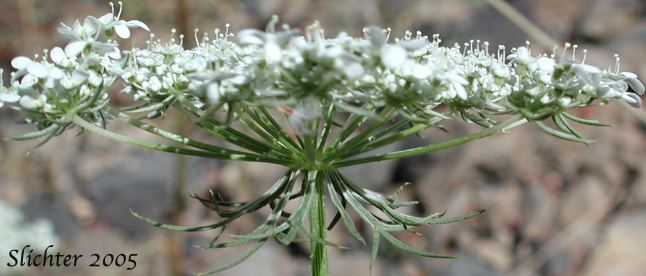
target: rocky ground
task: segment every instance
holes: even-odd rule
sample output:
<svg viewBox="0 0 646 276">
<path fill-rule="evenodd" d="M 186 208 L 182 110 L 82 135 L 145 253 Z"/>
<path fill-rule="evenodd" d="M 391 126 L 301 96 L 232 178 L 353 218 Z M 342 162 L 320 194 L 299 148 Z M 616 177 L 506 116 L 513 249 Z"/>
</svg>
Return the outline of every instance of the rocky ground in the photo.
<svg viewBox="0 0 646 276">
<path fill-rule="evenodd" d="M 401 198 L 422 201 L 420 208 L 411 208 L 410 213 L 427 214 L 447 210 L 447 215 L 457 215 L 491 206 L 487 213 L 461 223 L 419 229 L 425 237 L 402 233 L 398 237 L 419 248 L 462 256 L 457 260 L 427 259 L 410 255 L 384 245 L 371 275 L 641 275 L 646 269 L 646 255 L 641 251 L 646 245 L 646 127 L 643 108 L 633 113 L 615 102 L 608 107 L 578 110 L 578 116 L 614 124 L 616 128 L 578 128 L 583 135 L 596 141 L 591 147 L 562 141 L 545 134 L 529 124 L 507 133 L 428 155 L 347 169 L 347 175 L 364 186 L 389 194 L 404 182 L 412 182 Z M 207 242 L 213 233 L 175 234 L 146 225 L 132 216 L 129 209 L 158 220 L 189 224 L 206 224 L 216 219 L 197 202 L 188 198 L 188 192 L 203 194 L 210 188 L 219 190 L 235 200 L 246 200 L 278 177 L 282 168 L 172 156 L 124 145 L 93 135 L 76 136 L 70 131 L 25 157 L 34 142 L 1 142 L 0 199 L 22 209 L 28 221 L 43 217 L 53 222 L 61 243 L 61 250 L 70 254 L 138 254 L 136 269 L 129 271 L 119 267 L 88 268 L 89 257 L 77 268 L 25 269 L 16 275 L 189 275 L 231 262 L 247 248 L 205 251 L 192 247 Z M 177 0 L 127 2 L 123 17 L 144 20 L 162 39 L 174 25 L 191 33 L 195 26 L 210 30 L 230 22 L 234 29 L 263 26 L 272 14 L 280 14 L 283 21 L 301 27 L 319 19 L 329 35 L 342 30 L 358 35 L 364 25 L 392 26 L 394 36 L 399 36 L 407 29 L 441 34 L 446 44 L 477 38 L 496 44 L 519 46 L 532 38 L 483 1 L 400 1 L 388 0 L 302 1 L 270 0 L 220 1 L 185 0 L 186 13 L 176 13 Z M 646 4 L 639 0 L 518 0 L 507 1 L 558 42 L 569 41 L 589 50 L 588 63 L 603 67 L 614 64 L 613 53 L 622 57 L 621 69 L 646 77 Z M 88 14 L 101 15 L 110 11 L 106 1 L 79 1 L 12 0 L 0 2 L 0 62 L 6 71 L 12 56 L 33 54 L 64 42 L 54 31 L 60 21 L 72 25 L 74 19 Z M 309 275 L 309 254 L 305 246 L 284 247 L 271 242 L 243 264 L 221 275 Z M 355 241 L 340 227 L 329 233 L 330 239 L 351 246 L 352 250 L 329 250 L 331 275 L 368 275 L 370 249 Z M 445 123 L 450 132 L 431 131 L 393 146 L 393 150 L 443 141 L 477 131 L 478 127 L 458 122 Z M 30 131 L 28 127 L 12 124 L 15 114 L 3 110 L 0 116 L 0 136 L 7 137 Z M 261 221 L 261 216 L 248 216 L 229 229 L 242 234 Z M 154 141 L 158 139 L 116 123 L 109 126 L 118 132 Z M 185 185 L 178 195 L 177 168 L 185 164 Z M 170 129 L 179 127 L 173 119 L 154 123 Z M 6 264 L 7 252 L 0 252 L 0 267 Z M 146 33 L 136 33 L 139 45 L 148 37 Z M 187 200 L 181 208 L 174 207 L 179 201 Z M 210 140 L 197 131 L 194 136 Z"/>
</svg>

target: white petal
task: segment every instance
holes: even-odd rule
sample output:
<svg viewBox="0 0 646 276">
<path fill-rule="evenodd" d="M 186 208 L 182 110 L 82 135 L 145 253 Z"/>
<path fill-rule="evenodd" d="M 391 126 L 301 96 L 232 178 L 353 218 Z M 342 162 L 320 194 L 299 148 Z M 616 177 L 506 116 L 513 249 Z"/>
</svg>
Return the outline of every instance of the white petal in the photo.
<svg viewBox="0 0 646 276">
<path fill-rule="evenodd" d="M 325 49 L 324 54 L 325 57 L 331 59 L 339 57 L 345 53 L 344 49 L 342 47 L 338 46 L 335 46 Z"/>
<path fill-rule="evenodd" d="M 150 30 L 146 24 L 138 20 L 133 20 L 126 22 L 126 26 L 130 27 L 131 28 L 138 27 L 143 29 L 147 31 L 151 31 Z"/>
<path fill-rule="evenodd" d="M 221 95 L 219 89 L 219 84 L 215 82 L 212 82 L 207 86 L 206 93 L 207 98 L 210 104 L 217 104 L 220 99 Z"/>
<path fill-rule="evenodd" d="M 233 84 L 240 85 L 244 85 L 249 83 L 249 79 L 246 76 L 242 75 L 237 75 L 228 79 L 227 80 L 227 81 Z"/>
<path fill-rule="evenodd" d="M 400 46 L 396 45 L 386 46 L 381 50 L 381 60 L 384 65 L 390 69 L 394 69 L 398 67 L 406 61 L 408 57 L 408 54 L 404 48 Z"/>
<path fill-rule="evenodd" d="M 459 97 L 463 100 L 467 100 L 468 98 L 468 94 L 464 87 L 461 85 L 456 83 L 452 83 L 454 84 L 452 85 L 456 92 L 458 97 Z"/>
<path fill-rule="evenodd" d="M 282 58 L 282 50 L 278 44 L 274 43 L 266 43 L 265 46 L 265 57 L 268 63 L 270 64 L 274 64 L 280 62 Z"/>
<path fill-rule="evenodd" d="M 36 62 L 31 62 L 27 64 L 26 68 L 28 73 L 40 79 L 45 78 L 49 75 L 49 69 L 44 65 L 40 63 Z"/>
<path fill-rule="evenodd" d="M 54 79 L 61 79 L 65 76 L 64 72 L 60 69 L 56 67 L 52 67 L 54 68 L 50 68 L 49 75 L 48 77 Z"/>
<path fill-rule="evenodd" d="M 66 56 L 70 58 L 78 56 L 86 47 L 89 43 L 85 41 L 75 41 L 70 43 L 65 47 L 65 52 Z"/>
<path fill-rule="evenodd" d="M 420 49 L 430 44 L 429 43 L 429 42 L 423 39 L 413 39 L 415 40 L 404 41 L 399 44 L 407 50 L 410 51 L 415 51 Z"/>
<path fill-rule="evenodd" d="M 102 24 L 107 25 L 113 22 L 114 18 L 114 14 L 110 13 L 107 13 L 99 18 L 98 21 L 100 21 Z"/>
<path fill-rule="evenodd" d="M 108 53 L 107 56 L 112 59 L 120 59 L 121 57 L 121 53 L 119 49 L 117 48 L 115 48 L 113 52 Z"/>
<path fill-rule="evenodd" d="M 24 96 L 20 99 L 19 104 L 22 106 L 26 108 L 35 109 L 42 107 L 42 103 L 39 101 L 29 96 Z"/>
<path fill-rule="evenodd" d="M 555 63 L 554 59 L 546 57 L 542 57 L 537 60 L 538 68 L 539 69 L 543 71 L 550 72 L 550 73 L 554 71 L 555 67 Z"/>
<path fill-rule="evenodd" d="M 418 79 L 425 79 L 431 76 L 432 74 L 432 72 L 430 68 L 421 64 L 419 64 L 415 63 L 412 67 L 412 76 Z"/>
<path fill-rule="evenodd" d="M 7 93 L 0 93 L 0 101 L 5 102 L 15 102 L 19 100 L 20 100 L 21 97 L 19 95 Z"/>
<path fill-rule="evenodd" d="M 635 74 L 630 72 L 622 72 L 618 75 L 620 76 L 627 79 L 631 78 L 635 78 L 639 77 Z"/>
<path fill-rule="evenodd" d="M 117 35 L 122 38 L 125 39 L 129 38 L 130 36 L 130 31 L 128 27 L 124 24 L 116 24 L 114 27 L 114 29 Z"/>
<path fill-rule="evenodd" d="M 87 72 L 80 70 L 74 70 L 71 75 L 71 78 L 74 82 L 79 84 L 84 82 L 88 79 L 89 75 Z"/>
<path fill-rule="evenodd" d="M 99 87 L 103 82 L 103 80 L 101 76 L 93 71 L 90 71 L 90 75 L 88 77 L 88 81 L 91 85 L 95 87 Z"/>
<path fill-rule="evenodd" d="M 365 71 L 362 65 L 358 63 L 351 63 L 350 65 L 346 66 L 343 67 L 343 71 L 346 76 L 347 80 L 354 80 L 360 78 L 364 75 Z"/>
<path fill-rule="evenodd" d="M 627 103 L 633 107 L 637 108 L 641 107 L 642 102 L 640 97 L 637 95 L 633 93 L 624 93 L 622 96 L 622 97 Z"/>
<path fill-rule="evenodd" d="M 386 36 L 381 28 L 374 26 L 368 26 L 367 29 L 366 34 L 372 45 L 374 47 L 378 49 L 384 46 L 386 42 Z"/>
<path fill-rule="evenodd" d="M 21 79 L 20 86 L 22 88 L 26 88 L 31 87 L 38 82 L 38 79 L 33 76 L 34 75 L 28 74 Z"/>
<path fill-rule="evenodd" d="M 265 34 L 257 30 L 250 29 L 246 29 L 241 31 L 240 30 L 237 35 L 239 43 L 244 46 L 247 45 L 260 45 L 264 43 L 264 41 L 261 37 Z"/>
<path fill-rule="evenodd" d="M 62 63 L 65 59 L 66 58 L 65 53 L 60 47 L 54 47 L 50 52 L 50 57 L 53 62 L 57 64 L 58 64 Z"/>
<path fill-rule="evenodd" d="M 638 80 L 636 75 L 632 73 L 628 72 L 624 72 L 618 75 L 622 76 L 627 78 L 624 81 L 628 83 L 629 86 L 639 95 L 643 95 L 646 89 L 642 83 Z"/>
<path fill-rule="evenodd" d="M 606 85 L 600 87 L 598 91 L 597 97 L 601 99 L 608 100 L 612 99 L 618 96 L 619 95 L 617 91 L 613 89 Z"/>
<path fill-rule="evenodd" d="M 11 64 L 15 69 L 20 70 L 26 68 L 27 64 L 31 62 L 32 62 L 31 59 L 28 58 L 23 56 L 20 56 L 13 59 L 12 58 Z"/>
<path fill-rule="evenodd" d="M 47 78 L 45 81 L 44 86 L 47 88 L 51 89 L 56 87 L 56 84 L 55 79 L 51 78 Z"/>
</svg>

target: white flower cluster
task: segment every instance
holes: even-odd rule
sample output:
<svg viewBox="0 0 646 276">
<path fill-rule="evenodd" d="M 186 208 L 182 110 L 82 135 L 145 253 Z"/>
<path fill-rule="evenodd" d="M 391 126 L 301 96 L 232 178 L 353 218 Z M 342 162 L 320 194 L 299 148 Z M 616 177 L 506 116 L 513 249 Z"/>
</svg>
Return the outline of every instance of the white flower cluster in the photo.
<svg viewBox="0 0 646 276">
<path fill-rule="evenodd" d="M 140 21 L 123 21 L 113 8 L 113 12 L 98 18 L 88 16 L 82 24 L 78 21 L 71 27 L 64 25 L 58 31 L 71 40 L 64 49 L 57 47 L 49 51 L 41 58 L 16 57 L 11 63 L 17 72 L 12 73 L 11 86 L 0 90 L 0 104 L 11 103 L 15 108 L 25 111 L 25 121 L 37 125 L 45 133 L 60 132 L 70 124 L 70 116 L 78 115 L 98 125 L 105 125 L 103 110 L 109 100 L 106 90 L 120 78 L 125 85 L 124 93 L 132 94 L 139 103 L 130 111 L 147 112 L 149 118 L 163 115 L 166 109 L 179 101 L 212 111 L 223 109 L 231 114 L 239 111 L 240 106 L 267 106 L 287 109 L 294 124 L 303 125 L 323 117 L 322 112 L 331 104 L 342 110 L 364 116 L 373 116 L 374 111 L 386 106 L 393 107 L 404 119 L 422 123 L 445 118 L 451 115 L 487 126 L 494 122 L 486 116 L 493 114 L 521 114 L 529 120 L 541 120 L 569 109 L 621 98 L 636 107 L 640 105 L 644 87 L 634 74 L 616 70 L 602 70 L 575 60 L 575 46 L 571 58 L 542 55 L 532 56 L 528 47 L 519 47 L 506 56 L 503 46 L 491 53 L 487 42 L 473 41 L 462 46 L 444 47 L 437 35 L 430 38 L 418 34 L 407 33 L 403 39 L 388 44 L 389 32 L 372 26 L 364 29 L 364 37 L 354 38 L 342 32 L 334 38 L 326 38 L 318 24 L 309 27 L 304 36 L 285 25 L 277 31 L 277 17 L 269 23 L 266 31 L 242 30 L 237 36 L 237 43 L 231 41 L 232 33 L 216 31 L 214 40 L 205 34 L 200 40 L 197 29 L 194 36 L 199 45 L 193 49 L 183 49 L 183 36 L 165 43 L 151 39 L 145 49 L 134 48 L 122 51 L 110 37 L 115 33 L 122 38 L 130 37 L 129 28 L 149 28 Z M 450 111 L 438 111 L 438 106 L 448 105 Z"/>
<path fill-rule="evenodd" d="M 40 219 L 30 223 L 25 222 L 21 211 L 0 199 L 0 233 L 2 237 L 0 240 L 0 251 L 7 255 L 11 250 L 19 250 L 28 245 L 37 252 L 44 252 L 47 246 L 53 245 L 55 250 L 59 243 L 59 238 L 55 235 L 54 228 L 51 222 L 47 220 Z M 0 267 L 0 273 L 4 276 L 22 269 L 22 266 L 8 267 L 3 263 Z"/>
<path fill-rule="evenodd" d="M 121 10 L 118 14 L 113 11 L 99 18 L 88 16 L 82 23 L 77 20 L 72 27 L 62 24 L 58 31 L 71 41 L 63 48 L 57 47 L 45 51 L 43 56 L 36 55 L 32 58 L 20 56 L 13 59 L 11 65 L 16 71 L 12 73 L 10 87 L 0 87 L 0 106 L 10 102 L 14 108 L 24 111 L 23 122 L 37 125 L 40 130 L 36 135 L 58 134 L 71 125 L 71 117 L 78 115 L 99 125 L 105 125 L 105 118 L 102 110 L 109 102 L 109 97 L 106 92 L 119 76 L 120 71 L 118 64 L 123 62 L 124 58 L 118 44 L 109 39 L 115 32 L 120 38 L 128 38 L 130 34 L 129 28 L 139 27 L 148 30 L 147 26 L 141 22 L 120 20 Z"/>
</svg>

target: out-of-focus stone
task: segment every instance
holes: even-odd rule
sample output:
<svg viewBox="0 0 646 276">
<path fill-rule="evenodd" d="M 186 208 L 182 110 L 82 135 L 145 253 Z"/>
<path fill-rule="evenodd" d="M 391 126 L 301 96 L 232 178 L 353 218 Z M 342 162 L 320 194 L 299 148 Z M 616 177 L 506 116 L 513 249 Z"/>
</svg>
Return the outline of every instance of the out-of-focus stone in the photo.
<svg viewBox="0 0 646 276">
<path fill-rule="evenodd" d="M 646 214 L 644 209 L 640 209 L 620 216 L 608 224 L 605 235 L 599 245 L 594 251 L 593 256 L 589 260 L 585 268 L 585 276 L 624 276 L 643 275 L 646 270 L 646 256 L 643 252 L 646 247 Z"/>
<path fill-rule="evenodd" d="M 603 40 L 619 36 L 629 30 L 626 26 L 632 26 L 638 19 L 639 11 L 638 13 L 639 0 L 614 0 L 610 1 L 595 1 L 589 12 L 583 22 L 582 27 L 583 34 L 588 37 Z"/>
<path fill-rule="evenodd" d="M 557 209 L 556 206 L 557 200 L 553 195 L 549 194 L 543 189 L 535 184 L 529 187 L 525 200 L 525 203 L 523 207 L 524 219 L 521 231 L 522 231 L 524 237 L 531 240 L 544 240 L 555 233 L 555 228 L 553 214 L 555 214 Z"/>
<path fill-rule="evenodd" d="M 573 28 L 575 28 L 578 20 L 586 12 L 581 7 L 588 2 L 585 0 L 571 0 L 567 1 L 557 0 L 542 0 L 540 1 L 535 1 L 534 6 L 535 22 L 550 35 L 555 38 L 558 39 L 564 38 L 571 34 Z"/>
<path fill-rule="evenodd" d="M 595 211 L 597 206 L 607 206 L 612 198 L 608 191 L 608 187 L 601 182 L 596 178 L 590 178 L 580 183 L 577 183 L 565 194 L 561 204 L 560 217 L 561 224 L 567 225 L 577 220 L 591 211 Z"/>
<path fill-rule="evenodd" d="M 478 258 L 473 256 L 473 254 L 460 254 L 461 258 L 450 263 L 442 270 L 437 275 L 453 276 L 476 275 L 484 275 L 491 276 L 502 275 L 502 273 L 493 268 Z"/>
</svg>

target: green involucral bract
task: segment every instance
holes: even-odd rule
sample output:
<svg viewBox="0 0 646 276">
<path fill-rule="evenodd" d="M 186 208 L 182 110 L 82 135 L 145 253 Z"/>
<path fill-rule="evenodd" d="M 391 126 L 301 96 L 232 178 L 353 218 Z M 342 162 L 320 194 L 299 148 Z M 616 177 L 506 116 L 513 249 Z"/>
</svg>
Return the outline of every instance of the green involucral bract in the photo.
<svg viewBox="0 0 646 276">
<path fill-rule="evenodd" d="M 578 118 L 567 112 L 571 109 L 603 104 L 619 98 L 636 107 L 640 107 L 644 87 L 635 74 L 613 70 L 602 70 L 578 60 L 568 44 L 560 53 L 533 55 L 528 47 L 513 48 L 507 53 L 503 45 L 491 50 L 488 42 L 472 41 L 462 46 L 444 47 L 439 37 L 408 33 L 402 38 L 389 43 L 389 32 L 377 27 L 365 27 L 363 37 L 351 37 L 344 32 L 328 39 L 318 24 L 308 27 L 303 34 L 297 29 L 277 28 L 278 19 L 274 17 L 265 30 L 242 30 L 234 37 L 227 29 L 212 36 L 195 34 L 198 46 L 192 49 L 183 49 L 183 35 L 166 42 L 149 40 L 146 48 L 121 49 L 111 37 L 129 38 L 131 28 L 149 28 L 139 20 L 125 21 L 114 11 L 99 18 L 90 16 L 69 26 L 62 24 L 58 31 L 70 40 L 66 46 L 52 48 L 39 58 L 17 57 L 12 60 L 11 83 L 0 88 L 0 104 L 21 112 L 21 122 L 35 125 L 38 130 L 12 139 L 19 140 L 43 138 L 43 143 L 67 130 L 75 127 L 123 142 L 155 150 L 209 158 L 278 164 L 286 167 L 286 172 L 272 187 L 254 200 L 236 203 L 223 201 L 212 192 L 208 198 L 193 196 L 222 219 L 207 226 L 188 227 L 163 224 L 135 214 L 139 218 L 158 227 L 179 231 L 218 230 L 218 234 L 203 248 L 225 248 L 253 242 L 258 244 L 236 262 L 205 274 L 218 272 L 242 262 L 270 238 L 286 245 L 295 242 L 310 242 L 313 253 L 312 268 L 313 275 L 328 275 L 326 246 L 345 247 L 327 240 L 325 233 L 341 222 L 354 238 L 365 243 L 348 210 L 352 209 L 373 231 L 371 268 L 375 262 L 380 238 L 407 252 L 427 257 L 452 258 L 419 250 L 403 243 L 389 232 L 412 231 L 412 227 L 456 222 L 481 214 L 484 210 L 448 219 L 441 214 L 419 217 L 401 213 L 397 209 L 417 202 L 397 202 L 397 193 L 390 198 L 358 186 L 338 171 L 342 167 L 418 155 L 458 145 L 505 131 L 529 121 L 550 135 L 567 140 L 585 143 L 590 142 L 576 131 L 572 123 L 605 126 L 598 122 Z M 442 128 L 441 121 L 453 118 L 481 125 L 484 130 L 451 141 L 382 154 L 369 155 L 373 151 L 434 127 Z M 231 148 L 211 145 L 149 125 L 142 119 L 164 117 L 169 108 L 175 109 L 197 128 L 230 144 Z M 235 219 L 262 208 L 272 210 L 263 224 L 250 233 L 232 236 L 234 241 L 218 242 L 222 234 Z M 105 127 L 111 118 L 167 139 L 169 144 L 153 143 L 115 133 Z M 119 109 L 110 106 L 110 90 L 115 87 L 132 96 L 136 104 Z M 338 213 L 326 223 L 324 194 Z M 285 211 L 289 201 L 298 201 L 294 210 Z M 555 129 L 542 122 L 551 118 Z"/>
</svg>

